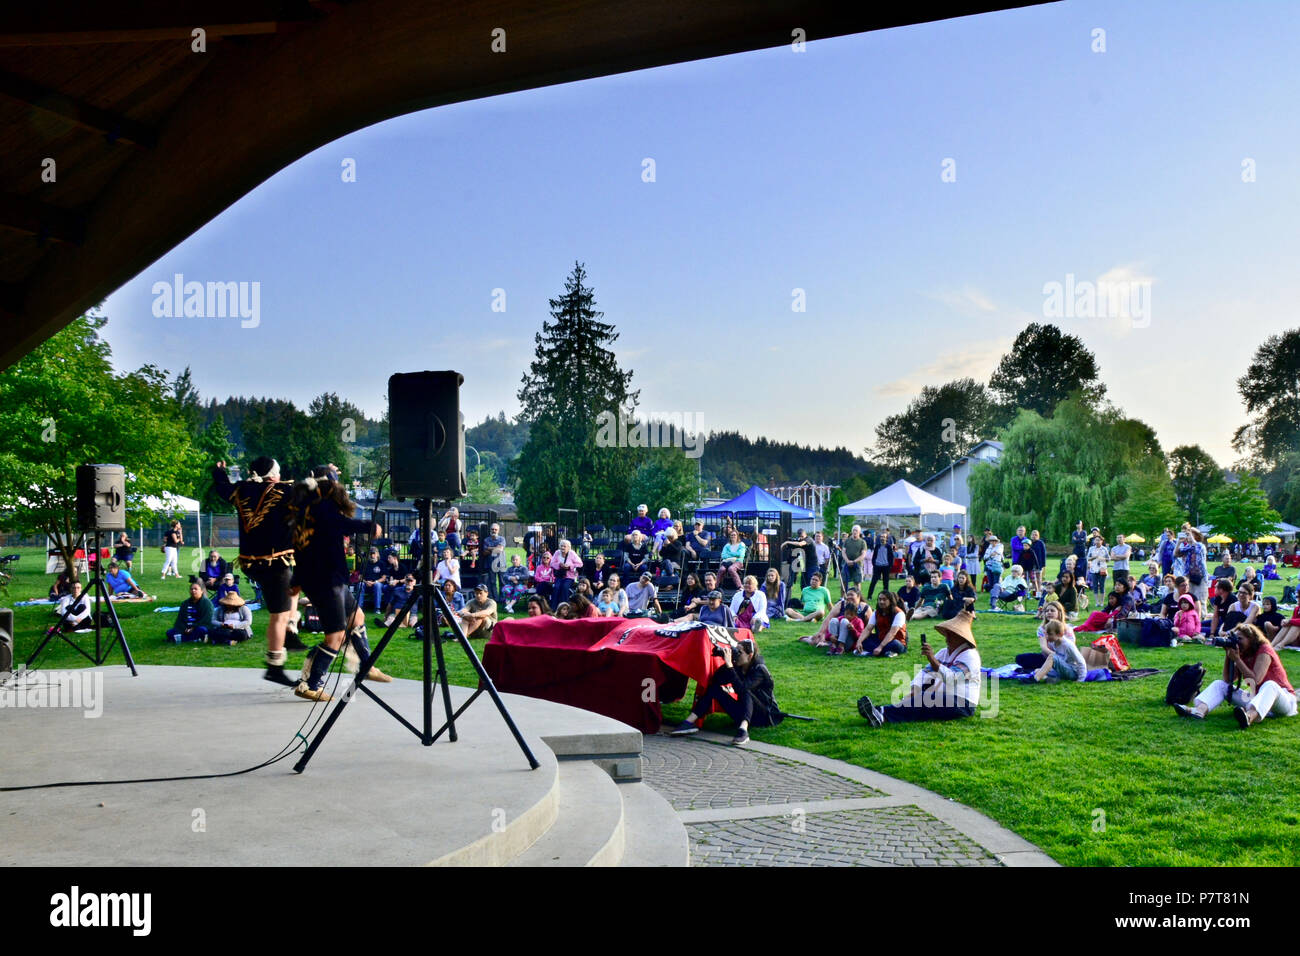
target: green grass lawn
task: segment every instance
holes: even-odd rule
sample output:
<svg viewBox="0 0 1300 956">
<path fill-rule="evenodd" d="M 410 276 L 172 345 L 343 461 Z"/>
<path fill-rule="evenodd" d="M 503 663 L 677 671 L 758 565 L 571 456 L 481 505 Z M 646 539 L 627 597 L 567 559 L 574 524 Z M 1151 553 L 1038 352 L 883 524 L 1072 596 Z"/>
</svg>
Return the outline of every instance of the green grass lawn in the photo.
<svg viewBox="0 0 1300 956">
<path fill-rule="evenodd" d="M 817 718 L 815 723 L 787 721 L 782 727 L 755 731 L 754 739 L 833 757 L 913 782 L 984 812 L 1067 865 L 1295 865 L 1300 862 L 1300 807 L 1289 807 L 1300 795 L 1300 720 L 1271 719 L 1243 734 L 1225 707 L 1203 722 L 1181 721 L 1162 703 L 1168 673 L 1181 663 L 1199 660 L 1217 677 L 1223 651 L 1205 647 L 1124 649 L 1133 667 L 1158 667 L 1167 673 L 1135 681 L 1080 685 L 1000 686 L 997 716 L 930 725 L 897 725 L 870 731 L 855 709 L 858 696 L 888 699 L 897 672 L 910 677 L 920 658 L 915 650 L 897 660 L 833 658 L 794 640 L 810 627 L 780 622 L 758 637 L 785 710 Z M 257 639 L 235 648 L 164 644 L 163 635 L 174 616 L 153 613 L 153 604 L 117 606 L 137 663 L 258 668 L 265 645 Z M 1034 617 L 981 613 L 975 629 L 985 666 L 998 666 L 1037 648 Z M 45 595 L 50 584 L 39 550 L 29 549 L 18 565 L 7 603 Z M 419 678 L 421 645 L 401 631 L 385 654 L 383 668 L 396 677 Z M 25 660 L 51 619 L 49 607 L 16 609 L 17 657 Z M 168 605 L 180 604 L 187 592 L 186 582 L 139 575 L 141 585 Z M 59 641 L 46 650 L 38 666 L 50 669 L 82 666 L 86 661 Z M 458 651 L 449 654 L 450 677 L 454 683 L 473 684 L 473 672 Z M 1300 654 L 1282 653 L 1293 683 L 1300 681 Z M 666 705 L 665 719 L 676 722 L 686 714 L 684 704 Z M 255 635 L 264 632 L 265 612 L 254 615 Z M 707 727 L 726 730 L 726 717 L 713 716 Z M 1269 582 L 1266 594 L 1281 595 L 1280 582 Z M 303 654 L 295 654 L 289 665 L 300 666 Z M 917 622 L 914 634 L 932 622 Z"/>
</svg>

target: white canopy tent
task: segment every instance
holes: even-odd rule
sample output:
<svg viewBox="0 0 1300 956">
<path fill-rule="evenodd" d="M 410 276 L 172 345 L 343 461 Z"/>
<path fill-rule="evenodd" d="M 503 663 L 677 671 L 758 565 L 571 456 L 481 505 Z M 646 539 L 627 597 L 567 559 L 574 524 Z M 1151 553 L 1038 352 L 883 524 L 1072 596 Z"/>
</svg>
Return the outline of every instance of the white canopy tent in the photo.
<svg viewBox="0 0 1300 956">
<path fill-rule="evenodd" d="M 921 525 L 926 515 L 941 516 L 966 516 L 966 508 L 962 505 L 940 498 L 921 489 L 904 480 L 899 481 L 869 496 L 839 508 L 838 517 L 897 517 L 916 516 Z"/>
</svg>

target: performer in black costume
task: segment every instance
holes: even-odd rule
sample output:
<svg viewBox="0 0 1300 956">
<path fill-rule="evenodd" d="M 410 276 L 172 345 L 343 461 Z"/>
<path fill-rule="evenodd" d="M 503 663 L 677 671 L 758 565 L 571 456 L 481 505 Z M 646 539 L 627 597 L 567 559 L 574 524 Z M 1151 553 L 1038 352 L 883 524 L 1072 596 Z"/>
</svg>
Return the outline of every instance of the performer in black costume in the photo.
<svg viewBox="0 0 1300 956">
<path fill-rule="evenodd" d="M 267 630 L 266 680 L 293 687 L 297 682 L 283 671 L 286 658 L 286 636 L 290 620 L 296 612 L 297 596 L 291 585 L 294 560 L 294 548 L 286 510 L 292 483 L 280 480 L 279 464 L 271 457 L 261 456 L 250 463 L 248 478 L 236 484 L 229 479 L 224 461 L 218 462 L 212 472 L 215 491 L 234 506 L 239 519 L 240 533 L 240 565 L 245 574 L 259 586 L 270 619 Z M 293 635 L 293 649 L 306 649 L 304 645 Z"/>
<path fill-rule="evenodd" d="M 323 687 L 326 676 L 343 646 L 345 631 L 356 653 L 364 660 L 371 653 L 364 618 L 350 586 L 343 538 L 350 534 L 382 534 L 380 527 L 371 521 L 353 518 L 357 505 L 349 499 L 345 488 L 337 479 L 337 469 L 332 465 L 314 469 L 313 476 L 296 483 L 287 509 L 292 526 L 296 561 L 294 581 L 307 595 L 318 615 L 325 633 L 323 641 L 310 652 L 305 663 L 302 678 L 295 690 L 296 695 L 311 700 L 328 701 L 333 698 Z M 392 679 L 373 666 L 368 673 L 369 680 L 388 682 Z"/>
</svg>

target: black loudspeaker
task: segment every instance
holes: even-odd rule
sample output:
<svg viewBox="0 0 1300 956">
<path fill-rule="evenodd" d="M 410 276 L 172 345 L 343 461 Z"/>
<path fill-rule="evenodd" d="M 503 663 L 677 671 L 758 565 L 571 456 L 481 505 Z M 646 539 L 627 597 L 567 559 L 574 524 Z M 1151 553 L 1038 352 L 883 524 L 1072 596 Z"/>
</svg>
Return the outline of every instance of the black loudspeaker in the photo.
<svg viewBox="0 0 1300 956">
<path fill-rule="evenodd" d="M 127 530 L 125 500 L 125 475 L 123 466 L 112 464 L 89 464 L 76 467 L 77 519 L 79 530 L 122 531 Z"/>
<path fill-rule="evenodd" d="M 391 494 L 397 497 L 451 500 L 463 497 L 467 492 L 465 460 L 464 418 L 459 408 L 459 390 L 464 377 L 456 371 L 394 373 L 389 380 Z"/>
</svg>

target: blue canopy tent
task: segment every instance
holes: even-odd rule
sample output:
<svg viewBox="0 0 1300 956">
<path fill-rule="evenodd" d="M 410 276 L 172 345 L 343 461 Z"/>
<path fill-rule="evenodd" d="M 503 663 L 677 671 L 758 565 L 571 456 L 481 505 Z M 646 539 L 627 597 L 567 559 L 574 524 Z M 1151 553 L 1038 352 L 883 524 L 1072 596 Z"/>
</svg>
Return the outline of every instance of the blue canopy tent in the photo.
<svg viewBox="0 0 1300 956">
<path fill-rule="evenodd" d="M 737 516 L 778 512 L 789 512 L 793 520 L 810 520 L 815 516 L 811 511 L 791 504 L 775 496 L 756 486 L 752 486 L 737 497 L 723 503 L 705 508 L 696 509 L 694 513 L 697 517 L 712 515 L 724 515 Z"/>
</svg>

